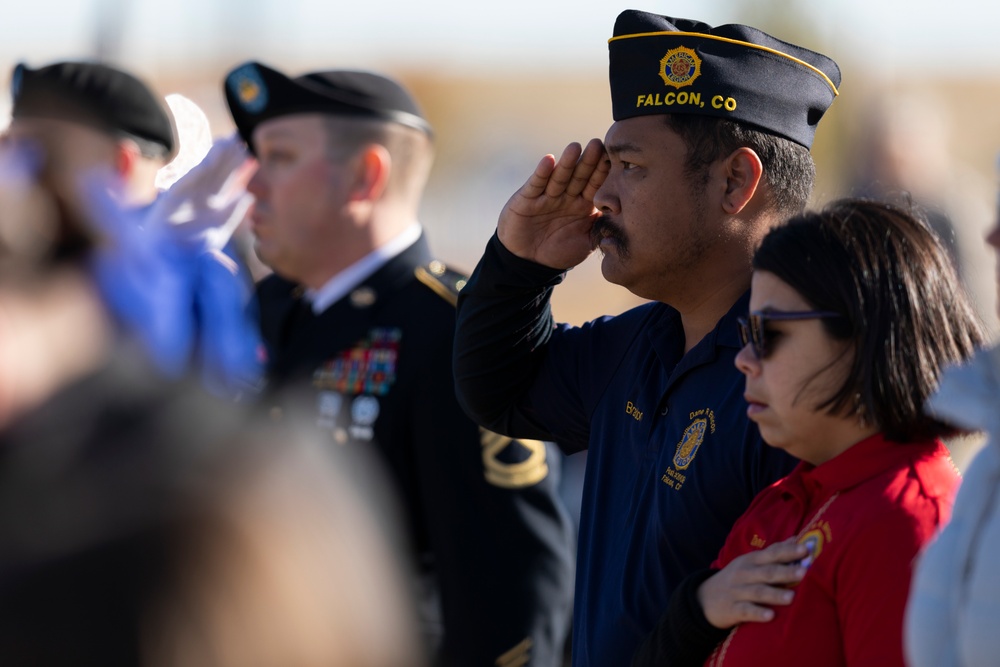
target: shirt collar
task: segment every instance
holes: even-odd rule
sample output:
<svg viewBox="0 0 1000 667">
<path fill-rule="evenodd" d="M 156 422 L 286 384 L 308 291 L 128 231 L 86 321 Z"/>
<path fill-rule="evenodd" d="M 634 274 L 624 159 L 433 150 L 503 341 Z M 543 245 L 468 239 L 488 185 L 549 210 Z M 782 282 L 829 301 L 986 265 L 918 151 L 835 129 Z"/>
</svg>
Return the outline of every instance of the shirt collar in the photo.
<svg viewBox="0 0 1000 667">
<path fill-rule="evenodd" d="M 415 220 L 409 227 L 392 239 L 334 276 L 317 290 L 306 289 L 304 295 L 311 304 L 313 312 L 318 315 L 345 296 L 353 289 L 417 241 L 422 232 L 422 226 Z"/>
<path fill-rule="evenodd" d="M 740 349 L 744 346 L 740 341 L 737 321 L 738 317 L 746 317 L 749 311 L 750 291 L 746 290 L 719 322 L 715 330 L 715 342 L 716 346 L 732 347 Z"/>
<path fill-rule="evenodd" d="M 821 490 L 829 494 L 842 491 L 857 485 L 895 466 L 929 455 L 946 454 L 947 450 L 939 440 L 929 440 L 906 443 L 888 441 L 880 432 L 855 444 L 834 458 L 817 466 L 802 461 L 786 479 L 789 485 L 801 484 L 810 492 Z"/>
</svg>

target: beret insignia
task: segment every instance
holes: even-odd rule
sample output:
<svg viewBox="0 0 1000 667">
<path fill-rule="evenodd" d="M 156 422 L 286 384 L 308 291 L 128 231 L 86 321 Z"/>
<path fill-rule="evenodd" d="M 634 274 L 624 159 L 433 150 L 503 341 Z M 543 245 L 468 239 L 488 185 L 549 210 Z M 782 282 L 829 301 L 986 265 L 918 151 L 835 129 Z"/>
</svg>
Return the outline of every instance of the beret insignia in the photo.
<svg viewBox="0 0 1000 667">
<path fill-rule="evenodd" d="M 228 81 L 231 90 L 243 108 L 250 113 L 259 113 L 267 106 L 268 98 L 268 91 L 261 76 L 254 65 L 250 64 L 240 68 L 231 75 Z"/>
</svg>

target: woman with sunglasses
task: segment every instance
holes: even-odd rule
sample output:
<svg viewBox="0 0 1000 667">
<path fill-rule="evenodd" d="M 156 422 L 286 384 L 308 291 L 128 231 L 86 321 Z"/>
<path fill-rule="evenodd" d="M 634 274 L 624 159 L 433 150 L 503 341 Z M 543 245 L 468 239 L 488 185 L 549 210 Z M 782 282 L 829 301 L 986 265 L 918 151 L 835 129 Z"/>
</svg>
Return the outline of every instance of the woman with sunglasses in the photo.
<svg viewBox="0 0 1000 667">
<path fill-rule="evenodd" d="M 755 256 L 749 316 L 740 323 L 744 344 L 735 363 L 745 375 L 748 413 L 769 445 L 785 450 L 802 461 L 791 474 L 760 493 L 735 525 L 712 568 L 690 575 L 677 590 L 662 621 L 636 655 L 632 665 L 740 665 L 903 666 L 902 626 L 913 558 L 948 515 L 959 476 L 941 439 L 957 431 L 922 410 L 945 365 L 967 359 L 982 340 L 982 330 L 943 247 L 923 223 L 889 204 L 843 199 L 818 212 L 802 214 L 766 236 Z"/>
<path fill-rule="evenodd" d="M 915 573 L 906 613 L 906 647 L 908 664 L 914 667 L 987 667 L 1000 663 L 1000 569 L 996 565 L 996 555 L 1000 546 L 1000 379 L 1000 346 L 979 351 L 971 364 L 950 369 L 943 375 L 939 391 L 929 401 L 929 409 L 942 418 L 968 428 L 982 429 L 988 436 L 986 443 L 967 467 L 950 521 L 920 557 Z M 987 242 L 1000 254 L 1000 214 L 999 210 L 996 225 L 987 237 Z"/>
</svg>

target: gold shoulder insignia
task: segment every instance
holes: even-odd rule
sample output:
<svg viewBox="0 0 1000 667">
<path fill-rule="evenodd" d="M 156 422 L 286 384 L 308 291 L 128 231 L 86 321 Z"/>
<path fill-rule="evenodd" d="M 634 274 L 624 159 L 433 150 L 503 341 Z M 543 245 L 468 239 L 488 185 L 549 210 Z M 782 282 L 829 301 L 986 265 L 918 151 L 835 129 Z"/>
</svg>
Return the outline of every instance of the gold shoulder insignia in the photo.
<svg viewBox="0 0 1000 667">
<path fill-rule="evenodd" d="M 457 304 L 458 293 L 466 284 L 467 276 L 449 268 L 442 261 L 434 260 L 425 266 L 417 267 L 414 272 L 417 279 L 441 297 L 453 305 Z"/>
<path fill-rule="evenodd" d="M 549 471 L 546 459 L 546 447 L 544 442 L 535 440 L 514 439 L 480 428 L 480 432 L 485 479 L 489 483 L 500 488 L 517 489 L 534 485 L 545 479 Z"/>
</svg>

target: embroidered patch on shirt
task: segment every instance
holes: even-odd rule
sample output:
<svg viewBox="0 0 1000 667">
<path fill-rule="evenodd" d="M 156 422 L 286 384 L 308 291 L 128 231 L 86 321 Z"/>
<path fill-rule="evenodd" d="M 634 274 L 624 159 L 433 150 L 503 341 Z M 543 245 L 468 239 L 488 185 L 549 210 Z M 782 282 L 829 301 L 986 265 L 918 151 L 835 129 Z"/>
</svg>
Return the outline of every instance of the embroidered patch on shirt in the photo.
<svg viewBox="0 0 1000 667">
<path fill-rule="evenodd" d="M 700 446 L 704 440 L 705 434 L 708 428 L 708 420 L 704 418 L 699 418 L 686 428 L 678 445 L 673 460 L 674 466 L 679 470 L 686 469 L 694 459 Z"/>
<path fill-rule="evenodd" d="M 800 565 L 806 568 L 810 567 L 816 560 L 823 550 L 825 544 L 832 540 L 832 530 L 828 521 L 821 521 L 815 522 L 814 518 L 815 525 L 800 536 L 797 542 L 806 546 L 808 550 L 808 554 L 801 560 Z"/>
</svg>

